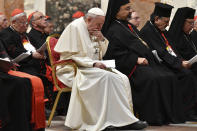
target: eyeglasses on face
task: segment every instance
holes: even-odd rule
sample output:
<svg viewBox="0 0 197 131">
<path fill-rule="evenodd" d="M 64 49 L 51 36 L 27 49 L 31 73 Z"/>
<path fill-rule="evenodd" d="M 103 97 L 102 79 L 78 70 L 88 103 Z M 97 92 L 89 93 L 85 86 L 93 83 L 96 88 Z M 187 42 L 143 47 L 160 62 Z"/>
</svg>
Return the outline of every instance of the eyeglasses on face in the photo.
<svg viewBox="0 0 197 131">
<path fill-rule="evenodd" d="M 27 21 L 23 22 L 19 21 L 16 23 L 21 26 L 26 25 L 24 26 L 28 25 L 28 22 Z"/>
<path fill-rule="evenodd" d="M 43 16 L 40 16 L 37 18 L 32 21 L 35 21 L 40 20 L 45 18 L 45 16 L 41 15 Z"/>
<path fill-rule="evenodd" d="M 190 25 L 194 25 L 194 21 L 191 21 L 186 19 L 185 22 L 186 22 Z"/>
</svg>

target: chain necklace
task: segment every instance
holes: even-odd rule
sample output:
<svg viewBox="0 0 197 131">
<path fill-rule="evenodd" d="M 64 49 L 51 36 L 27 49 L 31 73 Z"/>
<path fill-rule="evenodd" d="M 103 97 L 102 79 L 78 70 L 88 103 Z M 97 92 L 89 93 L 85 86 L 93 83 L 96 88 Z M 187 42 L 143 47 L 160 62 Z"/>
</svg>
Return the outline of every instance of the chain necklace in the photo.
<svg viewBox="0 0 197 131">
<path fill-rule="evenodd" d="M 150 23 L 154 29 L 154 31 L 158 33 L 159 34 L 160 34 L 160 33 L 155 27 L 151 21 L 150 22 Z M 165 40 L 163 39 L 161 35 L 158 36 L 160 36 L 160 38 L 163 42 L 165 45 Z"/>
<path fill-rule="evenodd" d="M 197 53 L 197 49 L 194 43 L 191 39 L 189 40 L 187 36 L 184 34 L 184 36 L 188 42 L 189 42 L 191 47 L 192 47 L 195 52 L 196 53 Z"/>
<path fill-rule="evenodd" d="M 123 25 L 120 21 L 116 20 L 114 20 L 122 26 L 134 36 L 139 39 L 142 43 L 143 44 L 148 48 L 149 48 L 147 43 L 143 40 L 142 40 L 138 34 L 137 35 L 136 31 L 133 30 L 133 32 L 127 28 L 126 29 L 125 25 Z"/>
</svg>

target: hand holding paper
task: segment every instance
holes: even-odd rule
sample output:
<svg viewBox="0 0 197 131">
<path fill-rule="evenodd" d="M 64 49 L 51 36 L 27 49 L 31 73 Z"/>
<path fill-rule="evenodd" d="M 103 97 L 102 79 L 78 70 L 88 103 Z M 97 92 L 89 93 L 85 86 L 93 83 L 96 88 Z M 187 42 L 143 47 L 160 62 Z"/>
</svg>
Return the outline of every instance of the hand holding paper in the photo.
<svg viewBox="0 0 197 131">
<path fill-rule="evenodd" d="M 5 72 L 7 72 L 11 69 L 15 67 L 13 63 L 9 60 L 8 59 L 4 59 L 0 58 L 0 71 Z"/>
<path fill-rule="evenodd" d="M 45 51 L 47 48 L 46 41 L 40 48 L 36 50 L 37 52 L 42 54 L 44 51 L 45 53 Z"/>
<path fill-rule="evenodd" d="M 100 61 L 94 61 L 96 62 L 100 62 L 104 64 L 107 68 L 115 68 L 116 67 L 115 64 L 115 60 L 104 60 Z"/>
</svg>

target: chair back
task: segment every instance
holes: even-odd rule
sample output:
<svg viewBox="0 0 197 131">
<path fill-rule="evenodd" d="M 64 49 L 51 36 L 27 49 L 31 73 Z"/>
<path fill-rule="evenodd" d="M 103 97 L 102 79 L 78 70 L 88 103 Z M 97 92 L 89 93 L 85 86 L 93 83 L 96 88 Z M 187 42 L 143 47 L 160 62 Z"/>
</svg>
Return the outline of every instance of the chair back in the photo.
<svg viewBox="0 0 197 131">
<path fill-rule="evenodd" d="M 56 68 L 55 64 L 58 60 L 59 62 L 60 56 L 60 54 L 54 51 L 54 49 L 57 43 L 58 39 L 54 37 L 54 35 L 50 36 L 47 38 L 47 44 L 46 42 L 47 46 L 47 49 L 48 53 L 51 66 L 52 74 L 53 84 L 54 82 L 55 88 L 53 89 L 61 90 L 61 89 L 66 87 L 63 83 L 58 80 L 56 74 Z"/>
<path fill-rule="evenodd" d="M 53 66 L 55 62 L 59 61 L 60 57 L 60 54 L 54 51 L 54 49 L 56 45 L 58 40 L 56 36 L 55 38 L 56 35 L 52 35 L 48 37 L 47 40 L 47 48 L 49 56 L 51 66 Z"/>
</svg>

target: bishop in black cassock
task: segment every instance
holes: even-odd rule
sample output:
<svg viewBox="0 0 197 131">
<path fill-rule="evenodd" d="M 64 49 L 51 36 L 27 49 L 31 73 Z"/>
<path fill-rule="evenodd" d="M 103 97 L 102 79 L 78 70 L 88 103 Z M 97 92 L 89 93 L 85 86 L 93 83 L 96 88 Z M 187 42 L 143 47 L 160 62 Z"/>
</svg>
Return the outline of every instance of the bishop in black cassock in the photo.
<svg viewBox="0 0 197 131">
<path fill-rule="evenodd" d="M 162 65 L 157 60 L 153 55 L 150 49 L 144 41 L 140 37 L 139 33 L 136 28 L 135 28 L 126 21 L 128 16 L 130 12 L 130 7 L 121 6 L 121 8 L 119 3 L 127 1 L 125 0 L 116 1 L 110 0 L 109 2 L 108 9 L 105 22 L 102 31 L 104 35 L 109 41 L 108 48 L 104 59 L 115 59 L 116 63 L 116 68 L 129 77 L 131 83 L 134 107 L 135 111 L 137 111 L 141 120 L 145 120 L 151 125 L 161 125 L 169 123 L 175 123 L 184 122 L 183 103 L 179 100 L 183 98 L 181 95 L 179 81 L 175 75 L 169 69 Z M 142 60 L 142 62 L 139 61 Z"/>
<path fill-rule="evenodd" d="M 179 79 L 181 79 L 183 83 L 182 84 L 185 88 L 183 89 L 184 103 L 186 107 L 186 112 L 190 112 L 192 106 L 193 107 L 197 101 L 196 96 L 197 84 L 195 81 L 197 78 L 189 69 L 188 70 L 189 66 L 188 61 L 184 61 L 178 53 L 176 49 L 172 43 L 174 43 L 171 39 L 168 33 L 165 29 L 168 26 L 170 18 L 172 8 L 174 8 L 170 5 L 161 3 L 156 3 L 154 12 L 152 13 L 150 21 L 147 21 L 147 22 L 140 32 L 142 37 L 147 43 L 152 50 L 156 50 L 159 57 L 162 61 L 161 63 L 167 66 L 171 71 L 175 73 Z M 186 101 L 186 98 L 190 98 L 188 99 Z"/>
</svg>

